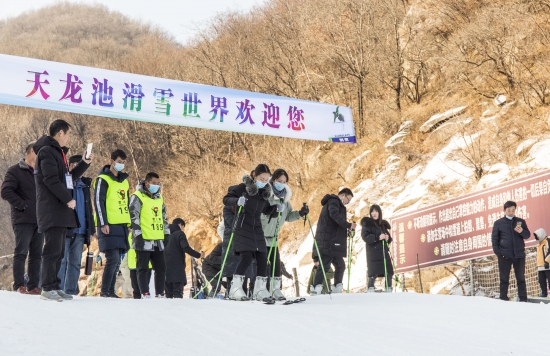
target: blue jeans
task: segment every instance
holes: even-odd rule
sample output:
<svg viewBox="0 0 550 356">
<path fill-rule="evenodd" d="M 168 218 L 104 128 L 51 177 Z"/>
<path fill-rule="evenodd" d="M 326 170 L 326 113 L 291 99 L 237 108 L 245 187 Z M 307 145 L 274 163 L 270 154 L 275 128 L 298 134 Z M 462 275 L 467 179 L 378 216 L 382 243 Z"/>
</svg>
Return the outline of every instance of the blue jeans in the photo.
<svg viewBox="0 0 550 356">
<path fill-rule="evenodd" d="M 115 294 L 114 286 L 115 287 L 117 273 L 118 273 L 121 262 L 121 250 L 117 248 L 115 249 L 109 249 L 105 251 L 106 264 L 105 265 L 101 289 L 101 294 Z"/>
<path fill-rule="evenodd" d="M 57 277 L 60 279 L 60 289 L 69 294 L 74 295 L 78 294 L 78 282 L 80 274 L 83 247 L 85 239 L 85 235 L 77 234 L 72 238 L 65 238 L 65 251 L 64 256 L 61 262 L 61 266 Z"/>
</svg>

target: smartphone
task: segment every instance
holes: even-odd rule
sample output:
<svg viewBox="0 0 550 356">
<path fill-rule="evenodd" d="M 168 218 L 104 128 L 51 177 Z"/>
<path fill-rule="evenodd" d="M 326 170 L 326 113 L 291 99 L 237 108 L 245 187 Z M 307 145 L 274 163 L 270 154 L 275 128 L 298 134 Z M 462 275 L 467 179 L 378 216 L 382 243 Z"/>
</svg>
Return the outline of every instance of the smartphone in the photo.
<svg viewBox="0 0 550 356">
<path fill-rule="evenodd" d="M 86 157 L 84 158 L 89 159 L 91 152 L 92 154 L 93 143 L 88 143 L 87 146 L 86 153 Z"/>
<path fill-rule="evenodd" d="M 521 222 L 517 222 L 516 227 L 517 229 L 517 227 L 521 227 L 522 223 Z"/>
</svg>

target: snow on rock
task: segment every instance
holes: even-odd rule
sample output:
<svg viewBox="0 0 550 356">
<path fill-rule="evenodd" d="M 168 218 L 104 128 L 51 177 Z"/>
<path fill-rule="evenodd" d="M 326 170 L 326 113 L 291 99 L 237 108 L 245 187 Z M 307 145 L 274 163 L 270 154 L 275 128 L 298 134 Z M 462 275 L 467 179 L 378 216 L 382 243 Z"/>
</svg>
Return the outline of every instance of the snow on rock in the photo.
<svg viewBox="0 0 550 356">
<path fill-rule="evenodd" d="M 454 108 L 442 113 L 434 115 L 422 125 L 418 130 L 425 133 L 430 132 L 436 129 L 440 125 L 449 120 L 455 117 L 464 113 L 467 106 L 459 106 L 461 107 Z"/>
<path fill-rule="evenodd" d="M 484 169 L 488 172 L 479 180 L 475 189 L 476 191 L 495 186 L 509 180 L 510 174 L 510 170 L 509 166 L 504 163 L 498 163 Z"/>
<path fill-rule="evenodd" d="M 516 155 L 520 155 L 521 153 L 525 151 L 538 141 L 538 139 L 536 138 L 530 138 L 521 142 L 518 146 L 516 150 Z"/>
<path fill-rule="evenodd" d="M 505 302 L 487 298 L 404 293 L 341 294 L 329 296 L 309 297 L 302 303 L 290 305 L 267 305 L 257 302 L 238 302 L 218 300 L 166 299 L 139 300 L 80 297 L 59 303 L 42 301 L 37 297 L 2 291 L 0 295 L 2 308 L 0 348 L 5 355 L 56 355 L 66 353 L 77 355 L 163 355 L 190 354 L 238 356 L 251 352 L 258 355 L 441 355 L 547 355 L 547 349 L 536 338 L 550 331 L 547 315 L 550 310 L 548 305 L 540 304 Z M 99 321 L 92 318 L 100 316 Z"/>
<path fill-rule="evenodd" d="M 412 126 L 414 122 L 412 121 L 405 121 L 399 128 L 398 132 L 394 135 L 385 143 L 385 147 L 387 148 L 392 147 L 404 142 L 404 138 L 408 135 L 410 134 Z"/>
<path fill-rule="evenodd" d="M 550 151 L 550 139 L 546 139 L 537 143 L 533 145 L 529 151 L 528 155 L 529 157 L 527 161 L 529 166 L 537 170 L 541 170 L 550 168 L 550 160 L 548 159 L 548 155 Z"/>
</svg>

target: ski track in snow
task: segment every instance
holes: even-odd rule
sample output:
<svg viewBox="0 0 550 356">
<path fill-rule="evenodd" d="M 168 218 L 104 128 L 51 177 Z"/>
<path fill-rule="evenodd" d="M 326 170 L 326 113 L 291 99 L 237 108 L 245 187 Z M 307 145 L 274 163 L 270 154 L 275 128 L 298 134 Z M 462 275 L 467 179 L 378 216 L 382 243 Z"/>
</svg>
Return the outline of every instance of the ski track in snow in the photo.
<svg viewBox="0 0 550 356">
<path fill-rule="evenodd" d="M 238 302 L 218 300 L 144 300 L 77 297 L 72 301 L 56 302 L 43 301 L 38 297 L 0 291 L 0 349 L 2 355 L 165 355 L 188 354 L 219 355 L 419 355 L 547 355 L 542 336 L 550 332 L 548 324 L 550 305 L 507 302 L 481 297 L 466 297 L 403 293 L 344 294 L 309 298 L 303 303 L 292 305 L 264 305 L 259 302 Z"/>
</svg>

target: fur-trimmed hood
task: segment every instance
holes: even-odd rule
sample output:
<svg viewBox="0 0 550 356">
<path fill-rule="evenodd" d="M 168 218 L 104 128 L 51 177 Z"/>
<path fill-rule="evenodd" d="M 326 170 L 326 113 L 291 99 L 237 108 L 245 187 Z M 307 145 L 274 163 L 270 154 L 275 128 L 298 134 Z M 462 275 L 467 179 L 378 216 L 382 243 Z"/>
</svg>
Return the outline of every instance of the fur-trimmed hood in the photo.
<svg viewBox="0 0 550 356">
<path fill-rule="evenodd" d="M 266 200 L 268 200 L 273 194 L 272 188 L 270 184 L 268 182 L 264 188 L 260 189 L 257 187 L 255 183 L 253 178 L 249 175 L 245 175 L 244 177 L 243 175 L 242 181 L 245 185 L 246 189 L 246 191 L 250 196 L 254 196 L 259 194 L 257 193 L 261 193 L 261 197 Z"/>
<path fill-rule="evenodd" d="M 375 225 L 376 227 L 375 222 L 371 217 L 365 217 L 361 219 L 361 225 L 364 225 L 368 227 L 372 226 L 374 227 Z M 392 229 L 391 228 L 391 226 L 388 221 L 387 221 L 383 219 L 382 222 L 383 227 L 388 230 Z"/>
</svg>

